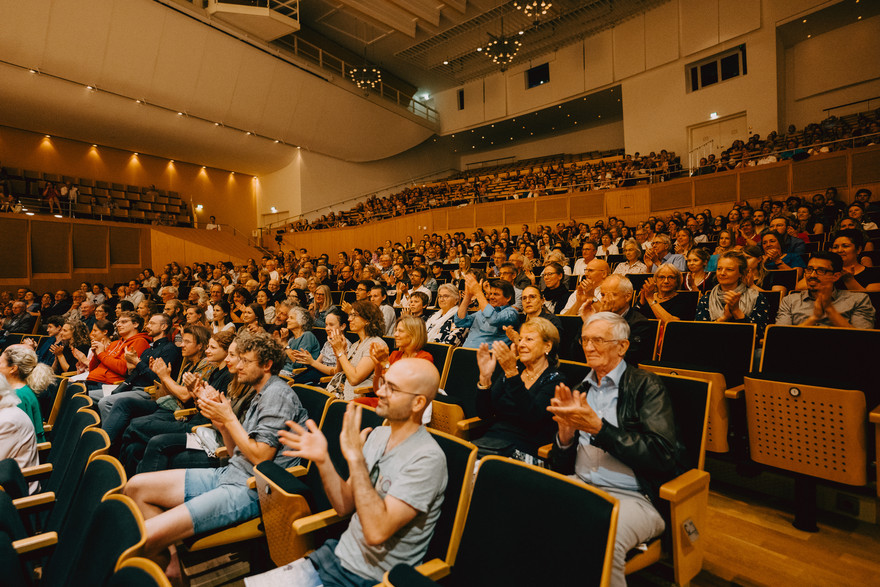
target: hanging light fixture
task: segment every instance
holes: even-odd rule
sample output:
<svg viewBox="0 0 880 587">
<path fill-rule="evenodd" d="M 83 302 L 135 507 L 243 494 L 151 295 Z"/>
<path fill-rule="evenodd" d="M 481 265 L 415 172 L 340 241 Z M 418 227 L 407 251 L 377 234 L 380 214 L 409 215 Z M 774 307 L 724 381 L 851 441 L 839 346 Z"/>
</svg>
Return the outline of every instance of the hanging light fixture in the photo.
<svg viewBox="0 0 880 587">
<path fill-rule="evenodd" d="M 528 18 L 537 20 L 539 18 L 546 15 L 552 6 L 552 3 L 544 0 L 519 0 L 512 2 L 515 8 L 522 11 L 524 15 Z"/>
<path fill-rule="evenodd" d="M 381 71 L 377 68 L 366 65 L 361 68 L 353 68 L 349 71 L 349 75 L 352 81 L 356 84 L 359 89 L 366 90 L 375 89 L 380 85 L 382 80 L 381 75 Z"/>
<path fill-rule="evenodd" d="M 503 18 L 501 20 L 501 33 L 498 37 L 489 33 L 491 41 L 484 47 L 476 49 L 481 51 L 495 63 L 501 66 L 501 71 L 505 71 L 508 65 L 512 62 L 522 45 L 516 36 L 508 36 L 504 35 Z"/>
</svg>

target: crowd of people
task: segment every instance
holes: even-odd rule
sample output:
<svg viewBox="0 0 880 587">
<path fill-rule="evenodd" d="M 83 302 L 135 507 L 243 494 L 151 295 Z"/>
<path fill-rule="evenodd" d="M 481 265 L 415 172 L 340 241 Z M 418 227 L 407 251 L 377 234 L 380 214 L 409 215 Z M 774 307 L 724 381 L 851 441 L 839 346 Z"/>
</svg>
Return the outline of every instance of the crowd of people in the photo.
<svg viewBox="0 0 880 587">
<path fill-rule="evenodd" d="M 730 147 L 720 152 L 703 157 L 690 169 L 683 166 L 681 159 L 676 153 L 667 151 L 618 155 L 595 161 L 565 162 L 563 157 L 536 165 L 528 161 L 488 170 L 484 169 L 478 174 L 460 174 L 447 180 L 409 188 L 385 197 L 372 196 L 345 211 L 329 213 L 311 221 L 303 219 L 290 223 L 289 230 L 295 232 L 357 225 L 368 221 L 388 218 L 424 210 L 501 199 L 514 199 L 629 186 L 642 182 L 665 181 L 688 175 L 703 175 L 791 159 L 797 161 L 813 155 L 876 144 L 880 135 L 880 110 L 843 118 L 832 116 L 818 123 L 812 123 L 799 131 L 791 124 L 785 133 L 770 132 L 764 139 L 758 134 L 751 135 L 747 141 L 735 140 Z"/>
<path fill-rule="evenodd" d="M 678 465 L 673 415 L 661 381 L 637 366 L 653 354 L 652 321 L 692 320 L 755 323 L 759 336 L 768 323 L 873 329 L 876 314 L 867 292 L 880 291 L 880 278 L 872 269 L 879 207 L 869 189 L 859 189 L 848 206 L 830 189 L 811 198 L 736 204 L 723 216 L 707 210 L 650 217 L 631 226 L 615 217 L 589 224 L 572 221 L 555 225 L 449 234 L 425 234 L 421 239 L 313 256 L 305 248 L 236 265 L 228 262 L 165 265 L 158 274 L 146 268 L 126 284 L 82 283 L 77 290 L 38 294 L 26 288 L 0 294 L 5 316 L 0 346 L 0 458 L 13 457 L 23 466 L 34 464 L 55 374 L 83 382 L 129 480 L 125 489 L 146 517 L 147 554 L 176 572 L 175 542 L 259 515 L 257 494 L 246 486 L 254 464 L 271 459 L 284 468 L 308 459 L 318 467 L 329 500 L 337 512 L 355 514 L 339 541 L 328 541 L 304 562 L 249 579 L 249 585 L 305 578 L 328 585 L 373 585 L 395 562 L 420 562 L 440 510 L 447 477 L 443 453 L 425 430 L 435 398 L 455 400 L 439 389 L 441 365 L 435 365 L 426 344 L 438 342 L 477 350 L 476 409 L 487 430 L 475 440 L 480 456 L 502 455 L 570 473 L 615 495 L 623 507 L 615 551 L 613 584 L 623 584 L 624 555 L 634 546 L 663 532 L 666 522 L 656 506 L 658 485 L 673 477 Z M 349 403 L 340 443 L 351 474 L 343 480 L 327 458 L 327 443 L 288 382 L 315 384 Z M 558 357 L 580 351 L 591 371 L 583 381 L 565 380 Z M 362 403 L 374 408 L 388 422 L 365 438 L 359 434 Z M 582 318 L 579 336 L 565 341 L 560 315 Z M 32 334 L 39 325 L 46 334 L 41 340 L 7 341 L 14 333 Z M 214 432 L 198 435 L 195 447 L 188 433 L 198 424 L 211 424 Z M 771 308 L 770 294 L 784 290 L 778 308 Z M 546 461 L 537 454 L 546 443 L 554 445 Z M 174 416 L 180 408 L 197 408 L 183 420 Z M 227 446 L 228 459 L 216 457 L 218 446 Z"/>
</svg>

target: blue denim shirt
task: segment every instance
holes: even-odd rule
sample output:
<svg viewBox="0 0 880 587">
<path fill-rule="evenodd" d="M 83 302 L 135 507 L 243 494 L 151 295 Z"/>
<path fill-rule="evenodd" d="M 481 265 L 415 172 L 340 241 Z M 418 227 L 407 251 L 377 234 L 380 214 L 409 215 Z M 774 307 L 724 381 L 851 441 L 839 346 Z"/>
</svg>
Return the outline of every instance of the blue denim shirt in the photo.
<svg viewBox="0 0 880 587">
<path fill-rule="evenodd" d="M 497 340 L 509 345 L 510 341 L 504 332 L 504 327 L 509 325 L 515 328 L 519 327 L 519 316 L 517 311 L 511 306 L 494 307 L 489 303 L 481 310 L 461 318 L 456 315 L 454 319 L 456 326 L 463 328 L 470 328 L 469 334 L 462 345 L 463 348 L 479 348 L 480 344 L 485 342 L 490 344 Z"/>
</svg>

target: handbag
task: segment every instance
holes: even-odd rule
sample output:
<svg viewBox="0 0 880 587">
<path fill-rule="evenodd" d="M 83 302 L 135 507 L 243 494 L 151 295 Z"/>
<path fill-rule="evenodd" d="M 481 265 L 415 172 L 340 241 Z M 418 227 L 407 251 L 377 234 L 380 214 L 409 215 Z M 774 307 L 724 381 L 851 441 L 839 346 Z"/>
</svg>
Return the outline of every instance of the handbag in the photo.
<svg viewBox="0 0 880 587">
<path fill-rule="evenodd" d="M 339 399 L 344 399 L 344 395 L 343 393 L 346 379 L 345 372 L 339 372 L 335 374 L 325 388 L 329 393 L 334 394 Z"/>
</svg>

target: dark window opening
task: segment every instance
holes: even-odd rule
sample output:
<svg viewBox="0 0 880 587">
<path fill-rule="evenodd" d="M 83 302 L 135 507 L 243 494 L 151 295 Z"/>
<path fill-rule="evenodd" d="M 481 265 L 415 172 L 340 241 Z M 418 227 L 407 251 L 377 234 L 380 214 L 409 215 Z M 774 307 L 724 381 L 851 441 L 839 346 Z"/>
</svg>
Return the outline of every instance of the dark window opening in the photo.
<svg viewBox="0 0 880 587">
<path fill-rule="evenodd" d="M 464 108 L 464 90 L 460 89 L 457 94 L 458 104 L 458 110 L 463 110 Z"/>
<path fill-rule="evenodd" d="M 549 83 L 550 79 L 549 63 L 545 63 L 532 68 L 531 68 L 526 71 L 526 80 L 527 90 L 543 84 Z"/>
</svg>

